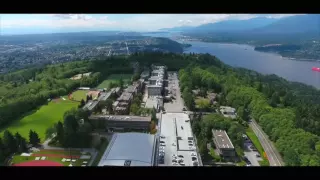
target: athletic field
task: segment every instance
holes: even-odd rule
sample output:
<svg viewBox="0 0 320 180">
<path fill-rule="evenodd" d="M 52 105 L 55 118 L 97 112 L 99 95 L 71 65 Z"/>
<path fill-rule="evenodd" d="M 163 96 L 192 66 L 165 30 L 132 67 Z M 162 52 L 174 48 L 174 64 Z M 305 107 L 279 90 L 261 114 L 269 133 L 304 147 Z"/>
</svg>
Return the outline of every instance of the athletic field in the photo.
<svg viewBox="0 0 320 180">
<path fill-rule="evenodd" d="M 100 89 L 104 88 L 108 88 L 110 82 L 112 82 L 117 83 L 122 76 L 123 81 L 126 83 L 130 81 L 132 77 L 132 74 L 111 74 L 110 76 L 99 85 L 96 87 Z"/>
<path fill-rule="evenodd" d="M 10 163 L 11 166 L 88 166 L 90 162 L 91 157 L 90 153 L 82 153 L 79 151 L 71 150 L 73 151 L 63 150 L 49 150 L 43 149 L 45 150 L 41 150 L 38 152 L 34 152 L 29 154 L 25 153 L 18 155 L 13 156 L 13 158 Z"/>
<path fill-rule="evenodd" d="M 24 137 L 28 140 L 29 140 L 29 133 L 30 129 L 36 131 L 41 139 L 41 142 L 45 141 L 45 133 L 48 128 L 53 126 L 54 124 L 63 119 L 63 116 L 66 111 L 77 107 L 79 103 L 77 102 L 70 101 L 67 97 L 63 97 L 55 99 L 51 101 L 46 105 L 41 106 L 39 109 L 29 113 L 29 114 L 25 116 L 21 119 L 15 121 L 11 124 L 5 128 L 0 130 L 0 136 L 2 136 L 5 129 L 9 130 L 10 132 L 14 134 L 18 132 Z"/>
</svg>

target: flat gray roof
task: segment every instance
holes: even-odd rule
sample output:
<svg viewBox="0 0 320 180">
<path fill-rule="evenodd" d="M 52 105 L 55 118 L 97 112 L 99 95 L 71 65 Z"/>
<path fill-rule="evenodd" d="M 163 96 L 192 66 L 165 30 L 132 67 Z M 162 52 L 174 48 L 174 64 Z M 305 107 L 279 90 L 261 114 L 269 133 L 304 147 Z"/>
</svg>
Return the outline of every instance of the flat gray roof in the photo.
<svg viewBox="0 0 320 180">
<path fill-rule="evenodd" d="M 100 102 L 96 100 L 91 100 L 89 101 L 88 101 L 82 109 L 85 109 L 83 110 L 88 109 L 90 111 L 96 107 L 96 105 Z"/>
<path fill-rule="evenodd" d="M 137 116 L 121 115 L 92 115 L 88 118 L 91 120 L 99 120 L 101 119 L 111 121 L 142 121 L 151 122 L 151 116 Z"/>
<path fill-rule="evenodd" d="M 132 93 L 127 92 L 123 92 L 119 98 L 116 100 L 121 101 L 127 101 L 131 99 L 133 95 L 132 94 Z"/>
<path fill-rule="evenodd" d="M 153 166 L 154 164 L 155 140 L 155 136 L 150 134 L 140 133 L 115 133 L 112 138 L 98 165 L 99 166 L 127 166 L 125 165 L 134 166 Z"/>
<path fill-rule="evenodd" d="M 182 113 L 166 113 L 161 115 L 160 134 L 161 135 L 166 137 L 162 140 L 166 143 L 165 150 L 165 166 L 173 166 L 172 164 L 173 154 L 178 155 L 183 155 L 184 157 L 185 166 L 193 166 L 193 162 L 192 160 L 191 153 L 193 153 L 197 154 L 196 147 L 193 140 L 192 146 L 189 146 L 189 139 L 187 138 L 191 137 L 194 138 L 192 132 L 190 121 L 185 122 L 186 120 L 190 120 L 188 114 Z M 196 149 L 191 149 L 188 147 L 193 147 Z M 181 126 L 183 126 L 183 129 L 181 129 Z M 172 143 L 176 143 L 173 146 Z M 199 159 L 199 157 L 196 158 Z"/>
<path fill-rule="evenodd" d="M 152 76 L 148 79 L 151 80 L 163 80 L 163 77 L 159 76 Z"/>
<path fill-rule="evenodd" d="M 226 132 L 227 131 L 221 130 L 212 130 L 213 136 L 214 137 L 216 141 L 216 145 L 217 145 L 219 149 L 234 149 L 234 147 Z"/>
<path fill-rule="evenodd" d="M 114 93 L 114 89 L 111 89 L 111 90 L 105 93 L 104 92 L 100 94 L 99 99 L 98 97 L 98 101 L 102 101 L 100 100 L 105 101 L 112 95 L 110 94 Z"/>
</svg>

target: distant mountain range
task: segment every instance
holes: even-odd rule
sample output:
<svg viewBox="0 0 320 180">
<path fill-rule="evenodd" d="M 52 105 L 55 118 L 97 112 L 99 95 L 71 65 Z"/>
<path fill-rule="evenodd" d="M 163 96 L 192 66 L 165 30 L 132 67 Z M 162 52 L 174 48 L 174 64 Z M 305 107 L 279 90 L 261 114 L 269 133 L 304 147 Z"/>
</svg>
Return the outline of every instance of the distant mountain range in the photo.
<svg viewBox="0 0 320 180">
<path fill-rule="evenodd" d="M 196 27 L 188 26 L 184 26 L 171 28 L 161 29 L 168 31 L 180 31 L 188 33 L 224 33 L 228 32 L 233 33 L 244 33 L 267 34 L 282 34 L 305 33 L 320 33 L 320 14 L 309 14 L 307 15 L 299 15 L 287 17 L 279 19 L 262 17 L 259 17 L 246 20 L 228 20 L 215 23 L 204 24 Z"/>
</svg>

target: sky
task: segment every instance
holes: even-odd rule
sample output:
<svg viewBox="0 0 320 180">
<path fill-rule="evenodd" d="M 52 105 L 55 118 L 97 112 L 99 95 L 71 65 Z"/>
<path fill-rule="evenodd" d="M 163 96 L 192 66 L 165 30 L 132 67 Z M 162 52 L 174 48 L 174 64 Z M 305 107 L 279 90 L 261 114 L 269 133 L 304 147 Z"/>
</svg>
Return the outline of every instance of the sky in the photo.
<svg viewBox="0 0 320 180">
<path fill-rule="evenodd" d="M 45 33 L 68 32 L 100 31 L 156 31 L 162 28 L 169 28 L 181 26 L 195 26 L 227 20 L 236 19 L 243 20 L 257 17 L 280 18 L 290 16 L 293 14 L 0 14 L 0 32 L 2 35 L 11 34 L 30 34 Z"/>
</svg>

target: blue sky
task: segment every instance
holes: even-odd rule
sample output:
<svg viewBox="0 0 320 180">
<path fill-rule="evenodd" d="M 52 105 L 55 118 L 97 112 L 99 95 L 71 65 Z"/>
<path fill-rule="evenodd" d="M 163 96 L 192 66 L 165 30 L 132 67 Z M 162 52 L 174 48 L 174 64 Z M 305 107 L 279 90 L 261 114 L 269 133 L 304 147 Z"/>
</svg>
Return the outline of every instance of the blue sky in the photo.
<svg viewBox="0 0 320 180">
<path fill-rule="evenodd" d="M 190 26 L 197 26 L 202 24 L 211 23 L 232 19 L 248 19 L 260 16 L 272 18 L 280 18 L 292 15 L 288 14 L 283 15 L 279 14 L 0 14 L 1 20 L 0 24 L 1 28 L 1 34 L 22 34 L 43 33 L 66 32 L 97 31 L 119 30 L 122 31 L 155 31 L 162 28 L 168 28 L 187 25 Z"/>
</svg>

